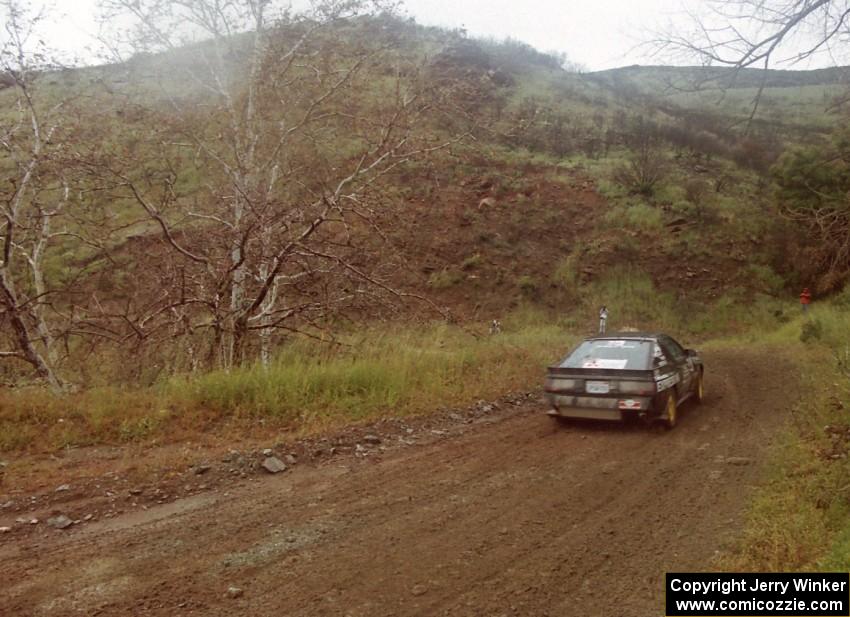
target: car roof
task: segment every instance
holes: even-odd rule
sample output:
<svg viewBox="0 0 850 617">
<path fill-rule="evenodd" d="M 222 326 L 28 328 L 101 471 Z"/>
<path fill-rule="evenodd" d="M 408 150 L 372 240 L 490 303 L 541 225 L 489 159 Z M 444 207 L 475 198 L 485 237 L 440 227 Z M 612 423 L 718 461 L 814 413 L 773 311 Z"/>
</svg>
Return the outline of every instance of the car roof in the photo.
<svg viewBox="0 0 850 617">
<path fill-rule="evenodd" d="M 628 331 L 624 332 L 617 332 L 589 337 L 585 340 L 653 340 L 657 340 L 660 336 L 668 336 L 662 333 L 637 332 Z"/>
</svg>

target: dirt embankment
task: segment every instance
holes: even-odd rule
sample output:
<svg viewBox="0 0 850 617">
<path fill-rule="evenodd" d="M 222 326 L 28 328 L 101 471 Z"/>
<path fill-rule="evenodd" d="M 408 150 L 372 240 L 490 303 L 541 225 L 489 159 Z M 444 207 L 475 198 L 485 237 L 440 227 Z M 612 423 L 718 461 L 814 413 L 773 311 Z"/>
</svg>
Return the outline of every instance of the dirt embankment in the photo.
<svg viewBox="0 0 850 617">
<path fill-rule="evenodd" d="M 668 434 L 633 426 L 583 423 L 562 428 L 543 415 L 542 401 L 527 402 L 432 434 L 431 442 L 393 448 L 372 456 L 342 455 L 303 465 L 276 476 L 250 476 L 194 496 L 63 531 L 43 528 L 37 533 L 0 535 L 0 560 L 4 565 L 4 583 L 0 589 L 0 615 L 287 615 L 291 616 L 472 615 L 660 615 L 665 570 L 701 570 L 739 534 L 742 513 L 760 476 L 765 450 L 798 395 L 794 364 L 774 354 L 736 349 L 710 354 L 707 359 L 708 401 L 701 407 L 686 406 L 680 426 Z"/>
</svg>

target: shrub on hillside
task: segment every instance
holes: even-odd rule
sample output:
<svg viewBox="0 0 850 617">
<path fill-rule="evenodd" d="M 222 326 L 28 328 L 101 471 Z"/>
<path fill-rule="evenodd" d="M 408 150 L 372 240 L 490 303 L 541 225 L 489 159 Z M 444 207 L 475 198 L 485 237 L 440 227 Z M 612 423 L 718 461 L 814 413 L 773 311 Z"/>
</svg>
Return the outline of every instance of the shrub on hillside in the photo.
<svg viewBox="0 0 850 617">
<path fill-rule="evenodd" d="M 748 274 L 753 284 L 752 286 L 764 292 L 772 294 L 779 294 L 785 286 L 785 280 L 768 265 L 752 264 L 748 268 Z"/>
<path fill-rule="evenodd" d="M 429 287 L 436 290 L 449 288 L 458 284 L 462 281 L 463 277 L 459 272 L 447 269 L 431 274 L 428 280 Z"/>
<path fill-rule="evenodd" d="M 701 223 L 707 222 L 710 217 L 709 215 L 712 209 L 712 192 L 709 183 L 705 180 L 698 178 L 694 178 L 687 181 L 684 186 L 685 198 L 688 205 L 689 218 L 693 218 Z"/>
<path fill-rule="evenodd" d="M 566 257 L 559 261 L 552 276 L 552 283 L 561 288 L 567 290 L 574 289 L 580 282 L 580 266 L 581 250 L 578 246 Z"/>
<path fill-rule="evenodd" d="M 607 224 L 613 227 L 625 227 L 629 229 L 644 231 L 658 230 L 663 228 L 663 216 L 660 210 L 652 206 L 645 203 L 636 203 L 629 205 L 617 206 L 613 208 L 605 215 L 604 219 Z"/>
<path fill-rule="evenodd" d="M 658 187 L 668 174 L 669 170 L 668 161 L 659 147 L 647 144 L 634 151 L 627 163 L 616 168 L 614 172 L 614 180 L 626 188 L 633 194 L 638 194 L 648 198 L 654 195 Z"/>
<path fill-rule="evenodd" d="M 792 150 L 784 154 L 772 170 L 778 188 L 776 196 L 786 217 L 797 223 L 800 237 L 805 237 L 810 247 L 809 261 L 816 265 L 817 286 L 823 291 L 838 289 L 845 280 L 850 269 L 850 213 L 847 196 L 850 191 L 850 133 L 844 132 L 835 137 L 831 144 Z"/>
<path fill-rule="evenodd" d="M 463 260 L 461 264 L 461 270 L 470 270 L 480 266 L 482 262 L 482 258 L 480 253 L 476 253 Z"/>
<path fill-rule="evenodd" d="M 517 284 L 523 295 L 530 298 L 536 296 L 539 290 L 538 282 L 532 277 L 528 275 L 522 275 L 517 280 Z"/>
<path fill-rule="evenodd" d="M 804 322 L 801 329 L 800 340 L 805 343 L 820 341 L 823 337 L 823 325 L 821 321 L 817 319 L 813 319 Z"/>
<path fill-rule="evenodd" d="M 847 284 L 840 293 L 836 295 L 833 302 L 835 306 L 843 310 L 850 309 L 850 284 Z"/>
</svg>

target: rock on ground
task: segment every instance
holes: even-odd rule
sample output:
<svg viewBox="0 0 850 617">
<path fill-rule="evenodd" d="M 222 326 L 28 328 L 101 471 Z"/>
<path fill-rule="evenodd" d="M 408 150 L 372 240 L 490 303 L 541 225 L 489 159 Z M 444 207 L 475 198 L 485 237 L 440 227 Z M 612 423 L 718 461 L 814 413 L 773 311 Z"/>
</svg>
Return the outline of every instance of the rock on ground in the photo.
<svg viewBox="0 0 850 617">
<path fill-rule="evenodd" d="M 230 586 L 227 591 L 226 594 L 228 598 L 235 599 L 242 597 L 244 593 L 242 589 L 238 587 Z"/>
<path fill-rule="evenodd" d="M 268 457 L 263 461 L 262 466 L 268 473 L 274 474 L 286 471 L 287 467 L 286 464 L 276 457 L 272 456 Z"/>
<path fill-rule="evenodd" d="M 58 529 L 65 529 L 71 526 L 74 523 L 71 519 L 64 515 L 60 515 L 58 516 L 49 518 L 47 521 L 47 524 L 52 527 Z"/>
</svg>

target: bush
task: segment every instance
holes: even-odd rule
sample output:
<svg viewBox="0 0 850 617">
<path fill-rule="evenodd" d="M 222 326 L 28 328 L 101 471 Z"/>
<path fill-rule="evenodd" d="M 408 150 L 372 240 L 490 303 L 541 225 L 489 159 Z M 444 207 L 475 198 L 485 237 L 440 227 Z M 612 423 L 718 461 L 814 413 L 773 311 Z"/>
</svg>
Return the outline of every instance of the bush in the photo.
<svg viewBox="0 0 850 617">
<path fill-rule="evenodd" d="M 800 340 L 805 343 L 813 342 L 822 340 L 824 331 L 823 323 L 818 319 L 812 319 L 804 322 L 801 329 Z"/>
<path fill-rule="evenodd" d="M 769 265 L 751 264 L 748 269 L 751 279 L 756 283 L 759 290 L 760 291 L 772 294 L 778 294 L 785 288 L 785 280 L 778 274 Z"/>
<path fill-rule="evenodd" d="M 582 248 L 577 246 L 571 252 L 568 256 L 560 260 L 555 270 L 552 275 L 552 283 L 561 288 L 567 290 L 575 289 L 580 284 L 580 265 Z"/>
<path fill-rule="evenodd" d="M 631 229 L 646 231 L 658 230 L 663 228 L 663 213 L 657 208 L 645 203 L 636 203 L 632 205 L 623 205 L 614 207 L 605 215 L 604 219 L 607 224 L 611 226 L 624 226 Z"/>
<path fill-rule="evenodd" d="M 476 268 L 482 263 L 482 259 L 481 254 L 477 253 L 473 255 L 464 259 L 461 265 L 461 270 L 470 270 Z"/>
<path fill-rule="evenodd" d="M 652 146 L 648 146 L 640 148 L 632 154 L 628 163 L 615 169 L 613 178 L 632 193 L 641 195 L 648 198 L 653 196 L 661 182 L 666 178 L 669 172 L 669 165 L 667 160 L 660 148 Z"/>
<path fill-rule="evenodd" d="M 850 285 L 846 285 L 842 291 L 834 297 L 833 303 L 836 307 L 842 310 L 850 309 Z"/>
<path fill-rule="evenodd" d="M 446 289 L 460 283 L 463 279 L 463 275 L 459 272 L 447 269 L 431 274 L 428 280 L 428 285 L 433 289 Z"/>
<path fill-rule="evenodd" d="M 527 296 L 535 296 L 538 291 L 538 283 L 534 278 L 528 275 L 522 275 L 517 280 L 517 285 L 522 293 Z"/>
</svg>

